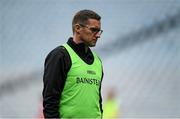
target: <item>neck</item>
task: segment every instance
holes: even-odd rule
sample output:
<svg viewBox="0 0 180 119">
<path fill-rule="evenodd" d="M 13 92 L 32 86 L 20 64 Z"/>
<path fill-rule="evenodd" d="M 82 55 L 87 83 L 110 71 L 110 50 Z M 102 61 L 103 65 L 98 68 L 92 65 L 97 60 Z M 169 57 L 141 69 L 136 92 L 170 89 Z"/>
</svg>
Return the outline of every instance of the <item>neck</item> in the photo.
<svg viewBox="0 0 180 119">
<path fill-rule="evenodd" d="M 84 42 L 79 39 L 81 38 L 76 37 L 76 35 L 73 36 L 73 41 L 77 44 L 83 44 L 85 49 L 86 54 L 88 50 L 88 46 L 87 45 L 83 43 Z"/>
<path fill-rule="evenodd" d="M 73 41 L 77 44 L 84 43 L 80 40 L 79 39 L 76 35 L 73 35 Z"/>
</svg>

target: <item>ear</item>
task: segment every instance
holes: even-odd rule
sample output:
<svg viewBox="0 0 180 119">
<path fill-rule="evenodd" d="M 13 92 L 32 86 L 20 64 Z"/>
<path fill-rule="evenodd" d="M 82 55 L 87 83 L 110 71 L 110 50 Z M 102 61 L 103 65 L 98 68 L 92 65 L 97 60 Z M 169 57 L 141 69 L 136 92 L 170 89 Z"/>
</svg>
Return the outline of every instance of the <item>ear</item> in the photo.
<svg viewBox="0 0 180 119">
<path fill-rule="evenodd" d="M 81 30 L 81 26 L 79 24 L 75 24 L 74 28 L 76 33 L 79 33 Z"/>
</svg>

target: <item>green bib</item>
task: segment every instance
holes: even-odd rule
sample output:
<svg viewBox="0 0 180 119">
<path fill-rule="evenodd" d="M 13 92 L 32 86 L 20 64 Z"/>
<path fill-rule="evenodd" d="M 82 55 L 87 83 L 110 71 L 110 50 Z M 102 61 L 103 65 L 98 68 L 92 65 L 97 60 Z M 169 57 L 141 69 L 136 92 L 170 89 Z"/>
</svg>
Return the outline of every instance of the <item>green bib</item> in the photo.
<svg viewBox="0 0 180 119">
<path fill-rule="evenodd" d="M 68 44 L 64 44 L 63 46 L 65 47 L 69 54 L 71 59 L 72 65 L 67 75 L 67 77 L 64 88 L 61 95 L 60 102 L 60 108 L 59 110 L 61 119 L 62 118 L 100 118 L 102 117 L 99 100 L 100 100 L 99 93 L 99 89 L 101 84 L 102 72 L 102 66 L 101 62 L 95 53 L 93 53 L 94 58 L 94 62 L 90 65 L 84 62 L 73 50 Z"/>
</svg>

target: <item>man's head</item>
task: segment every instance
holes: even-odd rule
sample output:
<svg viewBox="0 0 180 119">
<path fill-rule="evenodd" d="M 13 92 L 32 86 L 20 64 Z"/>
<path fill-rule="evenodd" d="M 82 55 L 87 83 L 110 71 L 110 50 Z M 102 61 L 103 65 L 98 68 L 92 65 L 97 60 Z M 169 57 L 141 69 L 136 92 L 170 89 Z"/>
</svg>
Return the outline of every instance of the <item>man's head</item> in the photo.
<svg viewBox="0 0 180 119">
<path fill-rule="evenodd" d="M 77 12 L 74 17 L 72 23 L 73 35 L 77 38 L 75 39 L 79 41 L 77 42 L 82 42 L 86 44 L 88 46 L 92 47 L 96 45 L 96 42 L 99 37 L 100 39 L 101 32 L 102 34 L 101 25 L 101 21 L 100 23 L 101 18 L 98 14 L 93 11 L 89 10 L 82 10 L 78 12 Z"/>
</svg>

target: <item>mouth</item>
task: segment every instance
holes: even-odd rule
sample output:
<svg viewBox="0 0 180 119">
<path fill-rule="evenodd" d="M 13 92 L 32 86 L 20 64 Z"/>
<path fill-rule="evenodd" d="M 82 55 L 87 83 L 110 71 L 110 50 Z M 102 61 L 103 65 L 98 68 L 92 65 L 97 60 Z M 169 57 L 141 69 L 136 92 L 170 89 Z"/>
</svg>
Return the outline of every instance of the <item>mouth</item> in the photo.
<svg viewBox="0 0 180 119">
<path fill-rule="evenodd" d="M 97 41 L 97 38 L 96 38 L 94 39 L 93 40 L 93 41 Z"/>
<path fill-rule="evenodd" d="M 97 41 L 97 39 L 94 39 L 93 42 L 96 43 Z"/>
</svg>

